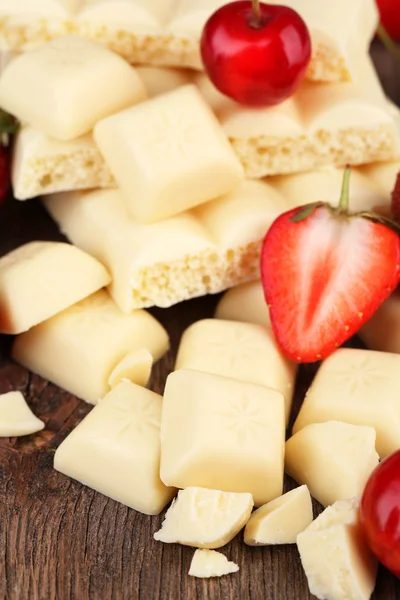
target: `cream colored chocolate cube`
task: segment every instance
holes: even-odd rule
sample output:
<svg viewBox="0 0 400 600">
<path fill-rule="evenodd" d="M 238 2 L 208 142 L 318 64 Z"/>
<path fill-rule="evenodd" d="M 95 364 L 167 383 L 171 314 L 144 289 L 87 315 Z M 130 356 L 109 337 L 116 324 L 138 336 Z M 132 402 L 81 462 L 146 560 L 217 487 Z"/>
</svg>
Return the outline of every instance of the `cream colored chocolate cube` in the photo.
<svg viewBox="0 0 400 600">
<path fill-rule="evenodd" d="M 256 324 L 214 319 L 207 319 L 196 322 L 187 329 L 182 336 L 176 361 L 175 370 L 186 369 L 197 370 L 233 378 L 240 381 L 262 385 L 278 390 L 284 396 L 286 421 L 287 425 L 290 416 L 296 371 L 297 367 L 283 355 L 277 344 L 270 328 Z"/>
<path fill-rule="evenodd" d="M 60 140 L 71 140 L 91 131 L 98 121 L 114 113 L 146 99 L 146 92 L 143 84 L 135 69 L 118 56 L 100 45 L 72 36 L 51 41 L 37 48 L 20 55 L 7 66 L 0 78 L 0 107 L 15 116 L 24 123 L 31 125 L 50 136 Z"/>
<path fill-rule="evenodd" d="M 357 498 L 343 501 L 339 501 L 319 515 L 307 529 L 297 537 L 297 544 L 303 567 L 307 577 L 310 590 L 318 599 L 331 600 L 369 600 L 376 584 L 377 562 L 367 546 L 359 523 L 358 514 L 359 502 Z"/>
<path fill-rule="evenodd" d="M 400 381 L 398 375 L 400 368 L 400 355 L 366 350 L 344 348 L 336 351 L 323 362 L 307 393 L 301 409 L 293 428 L 293 433 L 297 432 L 309 424 L 335 420 L 357 425 L 366 425 L 374 428 L 376 432 L 376 448 L 381 459 L 400 448 Z"/>
<path fill-rule="evenodd" d="M 232 492 L 250 492 L 253 496 L 255 505 L 259 506 L 281 495 L 283 482 L 284 442 L 285 434 L 284 399 L 280 393 L 269 388 L 199 371 L 183 370 L 174 372 L 168 377 L 164 395 L 161 435 L 161 478 L 165 484 L 183 488 L 190 486 L 198 486 Z"/>
<path fill-rule="evenodd" d="M 110 283 L 111 277 L 101 263 L 78 248 L 69 244 L 54 242 L 30 242 L 0 258 L 0 333 L 19 334 L 44 321 L 95 292 Z"/>
<path fill-rule="evenodd" d="M 243 170 L 221 126 L 195 86 L 187 85 L 105 119 L 96 125 L 94 132 L 95 140 L 124 195 L 131 213 L 139 222 L 148 223 L 158 221 L 179 213 L 229 192 L 242 182 Z"/>
<path fill-rule="evenodd" d="M 251 516 L 246 526 L 244 533 L 244 540 L 246 544 L 253 546 L 265 545 L 288 544 L 296 543 L 297 535 L 303 531 L 309 526 L 313 519 L 313 511 L 310 493 L 306 485 L 303 485 L 290 491 L 278 498 L 257 509 Z"/>
<path fill-rule="evenodd" d="M 45 424 L 33 414 L 21 392 L 17 391 L 12 391 L 0 395 L 0 437 L 14 437 L 28 435 L 38 432 L 44 428 Z"/>
<path fill-rule="evenodd" d="M 242 284 L 227 291 L 222 297 L 217 306 L 215 314 L 215 319 L 220 319 L 254 323 L 270 327 L 271 325 L 269 310 L 265 299 L 261 281 L 258 280 Z"/>
<path fill-rule="evenodd" d="M 159 514 L 175 494 L 177 490 L 164 486 L 159 477 L 160 449 L 159 432 L 161 416 L 162 397 L 130 382 L 123 382 L 106 395 L 101 401 L 68 436 L 57 449 L 54 459 L 54 469 L 140 512 L 151 515 Z"/>
<path fill-rule="evenodd" d="M 194 554 L 191 562 L 190 569 L 188 574 L 195 577 L 202 578 L 218 577 L 236 572 L 239 570 L 239 566 L 233 562 L 229 561 L 222 553 L 213 550 L 203 549 L 197 549 Z"/>
<path fill-rule="evenodd" d="M 95 294 L 17 337 L 13 345 L 12 354 L 13 359 L 30 370 L 89 403 L 96 404 L 110 389 L 109 381 L 113 371 L 126 356 L 143 348 L 148 350 L 156 361 L 169 349 L 168 335 L 160 323 L 144 310 L 138 310 L 129 315 L 122 313 L 106 291 L 100 291 Z"/>
<path fill-rule="evenodd" d="M 235 493 L 197 487 L 190 487 L 179 491 L 178 495 L 166 513 L 161 529 L 154 534 L 154 539 L 167 543 L 175 543 L 208 549 L 219 548 L 229 543 L 246 524 L 250 516 L 253 506 L 253 499 L 250 493 Z"/>
<path fill-rule="evenodd" d="M 375 449 L 376 433 L 372 427 L 353 425 L 336 421 L 326 421 L 328 422 L 311 424 L 303 428 L 286 442 L 285 451 L 285 471 L 298 483 L 307 485 L 312 496 L 324 506 L 332 505 L 339 500 L 343 500 L 356 496 L 361 496 L 368 478 L 379 462 L 379 456 Z"/>
<path fill-rule="evenodd" d="M 361 329 L 358 334 L 369 349 L 400 354 L 400 292 L 394 292 L 378 309 L 367 323 Z"/>
</svg>

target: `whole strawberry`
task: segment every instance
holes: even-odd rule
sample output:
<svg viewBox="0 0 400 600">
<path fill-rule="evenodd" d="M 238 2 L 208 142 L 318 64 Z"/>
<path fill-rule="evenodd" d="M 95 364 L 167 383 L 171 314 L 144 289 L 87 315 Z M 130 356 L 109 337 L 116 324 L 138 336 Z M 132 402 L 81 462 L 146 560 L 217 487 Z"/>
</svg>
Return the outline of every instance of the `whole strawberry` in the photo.
<svg viewBox="0 0 400 600">
<path fill-rule="evenodd" d="M 370 213 L 348 214 L 350 168 L 345 169 L 341 198 L 337 209 L 320 202 L 293 209 L 279 216 L 268 231 L 263 244 L 261 260 L 261 275 L 266 300 L 269 307 L 272 325 L 277 341 L 286 355 L 296 362 L 313 362 L 323 359 L 358 331 L 397 286 L 400 272 L 400 239 L 394 229 L 395 225 L 386 219 Z"/>
</svg>

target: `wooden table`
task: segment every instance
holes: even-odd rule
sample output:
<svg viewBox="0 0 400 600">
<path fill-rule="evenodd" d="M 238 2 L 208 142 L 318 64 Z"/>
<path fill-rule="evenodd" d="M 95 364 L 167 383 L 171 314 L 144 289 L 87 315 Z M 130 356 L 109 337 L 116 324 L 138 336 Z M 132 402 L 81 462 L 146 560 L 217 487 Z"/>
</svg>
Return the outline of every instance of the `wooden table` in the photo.
<svg viewBox="0 0 400 600">
<path fill-rule="evenodd" d="M 87 404 L 12 363 L 8 357 L 10 340 L 4 337 L 0 344 L 0 391 L 21 390 L 26 396 L 35 413 L 46 422 L 46 430 L 36 435 L 18 439 L 0 439 L 0 600 L 266 600 L 306 600 L 311 598 L 295 545 L 253 549 L 245 546 L 239 536 L 223 549 L 226 555 L 241 566 L 237 575 L 211 580 L 190 579 L 187 574 L 194 550 L 177 545 L 166 545 L 153 541 L 153 534 L 159 527 L 163 516 L 147 517 L 103 496 L 52 470 L 54 451 L 67 434 L 91 410 Z M 32 239 L 62 239 L 56 228 L 37 201 L 22 203 L 10 200 L 0 209 L 0 255 Z M 155 368 L 151 386 L 154 391 L 162 393 L 166 376 L 172 369 L 178 342 L 183 329 L 192 321 L 212 315 L 217 298 L 207 297 L 165 310 L 152 311 L 168 329 L 172 343 L 172 350 Z M 387 93 L 400 104 L 400 68 L 382 48 L 375 47 L 373 55 Z M 400 582 L 381 568 L 373 600 L 400 600 Z M 296 412 L 316 368 L 306 367 L 300 371 L 296 397 Z M 288 478 L 285 489 L 289 489 L 294 485 Z"/>
</svg>

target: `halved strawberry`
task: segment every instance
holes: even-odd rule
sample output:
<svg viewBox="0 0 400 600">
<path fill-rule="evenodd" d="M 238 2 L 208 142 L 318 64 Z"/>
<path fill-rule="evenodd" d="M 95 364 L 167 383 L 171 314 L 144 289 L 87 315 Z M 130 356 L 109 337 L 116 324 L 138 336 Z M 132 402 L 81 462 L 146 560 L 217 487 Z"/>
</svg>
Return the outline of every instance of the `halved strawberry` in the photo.
<svg viewBox="0 0 400 600">
<path fill-rule="evenodd" d="M 395 186 L 392 192 L 391 199 L 391 210 L 393 219 L 396 223 L 400 224 L 400 171 L 396 180 Z"/>
<path fill-rule="evenodd" d="M 261 275 L 266 300 L 269 305 L 272 325 L 277 341 L 286 355 L 296 362 L 313 362 L 324 358 L 358 331 L 396 287 L 399 281 L 400 265 L 400 240 L 397 233 L 390 227 L 395 225 L 380 216 L 367 213 L 351 215 L 347 212 L 350 169 L 345 170 L 341 199 L 337 209 L 321 202 L 297 208 L 283 214 L 273 223 L 264 240 L 261 261 Z"/>
</svg>

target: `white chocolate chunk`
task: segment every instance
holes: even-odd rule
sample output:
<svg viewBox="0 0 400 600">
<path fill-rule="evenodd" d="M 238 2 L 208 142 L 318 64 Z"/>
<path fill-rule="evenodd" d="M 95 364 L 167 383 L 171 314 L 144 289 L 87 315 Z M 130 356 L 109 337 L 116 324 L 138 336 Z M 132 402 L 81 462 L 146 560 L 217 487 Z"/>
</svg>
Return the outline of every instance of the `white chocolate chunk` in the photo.
<svg viewBox="0 0 400 600">
<path fill-rule="evenodd" d="M 310 424 L 299 431 L 286 442 L 285 453 L 285 471 L 300 484 L 306 484 L 312 496 L 324 506 L 355 496 L 361 496 L 368 478 L 379 462 L 379 457 L 375 449 L 376 433 L 372 427 L 353 425 L 336 421 L 328 421 L 324 423 Z"/>
<path fill-rule="evenodd" d="M 301 561 L 307 577 L 310 590 L 319 600 L 369 600 L 375 586 L 377 567 L 377 562 L 367 546 L 358 519 L 358 511 L 359 503 L 357 499 L 336 502 L 333 506 L 328 507 L 306 530 L 297 537 L 297 545 L 300 553 Z"/>
<path fill-rule="evenodd" d="M 230 561 L 221 553 L 213 550 L 203 549 L 197 549 L 194 554 L 190 566 L 189 575 L 200 578 L 220 577 L 221 576 L 237 572 L 239 569 L 238 565 Z"/>
<path fill-rule="evenodd" d="M 376 185 L 382 194 L 389 198 L 394 188 L 397 176 L 400 172 L 400 160 L 392 161 L 385 163 L 377 163 L 361 166 L 359 170 L 362 174 Z"/>
<path fill-rule="evenodd" d="M 374 428 L 376 432 L 376 448 L 381 459 L 400 448 L 400 416 L 399 412 L 400 382 L 397 375 L 400 369 L 400 355 L 364 350 L 343 348 L 336 351 L 323 362 L 307 394 L 293 429 L 294 434 L 309 424 L 335 420 L 357 425 L 366 425 Z"/>
<path fill-rule="evenodd" d="M 199 548 L 212 549 L 222 547 L 232 540 L 245 525 L 249 518 L 253 507 L 253 500 L 250 493 L 234 493 L 198 487 L 189 487 L 179 491 L 178 495 L 167 512 L 161 529 L 154 534 L 154 539 L 167 543 L 178 543 Z"/>
<path fill-rule="evenodd" d="M 145 349 L 141 349 L 130 354 L 124 357 L 117 365 L 112 372 L 108 380 L 108 384 L 112 388 L 119 384 L 122 380 L 126 379 L 136 384 L 144 387 L 148 384 L 151 374 L 153 362 L 153 358 L 150 352 Z"/>
<path fill-rule="evenodd" d="M 217 306 L 215 314 L 216 319 L 254 323 L 270 327 L 270 317 L 261 282 L 259 280 L 240 285 L 229 290 L 223 295 Z"/>
<path fill-rule="evenodd" d="M 244 533 L 244 539 L 245 543 L 251 546 L 283 544 L 292 544 L 296 543 L 297 535 L 306 529 L 313 520 L 313 511 L 310 493 L 306 485 L 302 485 L 259 508 L 252 514 L 246 526 Z"/>
<path fill-rule="evenodd" d="M 242 381 L 266 386 L 277 390 L 285 397 L 286 423 L 288 422 L 292 403 L 296 370 L 296 365 L 287 359 L 280 350 L 270 329 L 258 324 L 246 323 L 213 319 L 205 319 L 192 324 L 183 334 L 179 348 L 174 370 L 187 369 L 197 370 L 233 378 Z"/>
<path fill-rule="evenodd" d="M 102 261 L 109 269 L 112 275 L 110 293 L 123 311 L 128 312 L 135 308 L 157 305 L 166 307 L 186 299 L 217 292 L 259 276 L 259 252 L 265 233 L 273 221 L 285 208 L 285 201 L 265 182 L 245 181 L 241 187 L 234 192 L 198 208 L 150 225 L 141 225 L 129 216 L 121 193 L 115 190 L 53 195 L 45 200 L 45 205 L 62 230 L 72 242 Z"/>
<path fill-rule="evenodd" d="M 50 136 L 60 140 L 71 140 L 90 131 L 100 119 L 144 100 L 146 96 L 144 85 L 134 69 L 118 56 L 96 44 L 74 37 L 66 37 L 46 44 L 18 57 L 9 64 L 0 76 L 0 106 L 23 122 L 33 126 Z"/>
<path fill-rule="evenodd" d="M 50 242 L 30 242 L 0 258 L 0 333 L 16 334 L 26 331 L 92 294 L 110 282 L 110 277 L 105 268 L 95 259 L 76 247 L 66 243 Z"/>
<path fill-rule="evenodd" d="M 148 350 L 156 361 L 168 350 L 168 336 L 164 328 L 146 311 L 139 310 L 129 315 L 123 314 L 104 290 L 95 294 L 17 337 L 12 348 L 12 357 L 20 364 L 87 402 L 94 404 L 109 391 L 109 379 L 113 371 L 127 355 L 144 348 Z"/>
<path fill-rule="evenodd" d="M 149 515 L 159 514 L 175 494 L 176 490 L 164 486 L 159 477 L 160 448 L 159 431 L 161 416 L 162 397 L 130 382 L 122 382 L 104 397 L 101 401 L 68 436 L 56 451 L 54 459 L 54 469 L 134 509 Z"/>
<path fill-rule="evenodd" d="M 34 415 L 24 398 L 21 392 L 13 391 L 0 395 L 0 437 L 14 437 L 28 435 L 41 431 L 46 425 Z"/>
<path fill-rule="evenodd" d="M 255 505 L 259 506 L 282 495 L 285 427 L 284 416 L 284 399 L 279 392 L 268 388 L 198 371 L 180 370 L 168 376 L 164 395 L 161 434 L 161 478 L 165 484 L 177 487 L 199 486 L 233 492 L 250 492 L 253 496 Z"/>
<path fill-rule="evenodd" d="M 149 99 L 172 91 L 179 87 L 186 85 L 192 82 L 193 76 L 192 71 L 179 69 L 167 68 L 161 68 L 145 66 L 139 66 L 135 69 L 144 83 Z"/>
<path fill-rule="evenodd" d="M 217 120 L 195 86 L 187 85 L 105 119 L 97 124 L 94 130 L 94 138 L 125 197 L 131 214 L 140 222 L 149 223 L 161 220 L 228 193 L 241 183 L 243 176 L 242 168 Z"/>
<path fill-rule="evenodd" d="M 394 292 L 378 309 L 367 323 L 361 329 L 358 334 L 369 349 L 400 354 L 400 292 Z"/>
<path fill-rule="evenodd" d="M 80 189 L 116 187 L 115 180 L 105 163 L 97 147 L 94 143 L 91 133 L 69 141 L 62 141 L 46 136 L 42 131 L 26 125 L 21 127 L 14 138 L 11 171 L 12 184 L 14 197 L 19 200 L 26 200 L 40 195 L 71 190 Z"/>
</svg>

